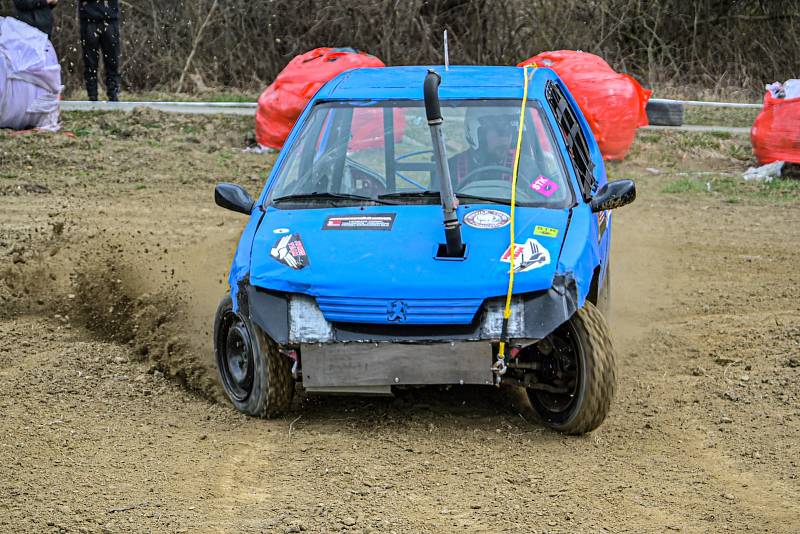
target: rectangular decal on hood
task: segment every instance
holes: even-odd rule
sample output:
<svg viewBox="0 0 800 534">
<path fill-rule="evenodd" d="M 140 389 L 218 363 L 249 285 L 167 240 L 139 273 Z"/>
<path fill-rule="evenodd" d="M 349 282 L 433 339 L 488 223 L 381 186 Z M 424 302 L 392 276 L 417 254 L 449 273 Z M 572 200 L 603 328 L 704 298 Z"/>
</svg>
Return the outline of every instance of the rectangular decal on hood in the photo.
<svg viewBox="0 0 800 534">
<path fill-rule="evenodd" d="M 363 230 L 388 231 L 392 229 L 396 214 L 392 213 L 385 213 L 383 214 L 369 214 L 355 215 L 329 216 L 325 221 L 322 230 Z"/>
<path fill-rule="evenodd" d="M 515 272 L 523 272 L 535 269 L 549 264 L 551 260 L 549 250 L 543 246 L 535 239 L 530 238 L 523 244 L 514 244 L 514 254 L 513 267 Z M 500 258 L 500 262 L 512 263 L 511 256 L 511 247 L 509 246 Z"/>
<path fill-rule="evenodd" d="M 557 228 L 553 228 L 544 226 L 537 225 L 534 230 L 534 235 L 539 236 L 549 237 L 556 238 L 558 235 L 559 231 Z"/>
</svg>

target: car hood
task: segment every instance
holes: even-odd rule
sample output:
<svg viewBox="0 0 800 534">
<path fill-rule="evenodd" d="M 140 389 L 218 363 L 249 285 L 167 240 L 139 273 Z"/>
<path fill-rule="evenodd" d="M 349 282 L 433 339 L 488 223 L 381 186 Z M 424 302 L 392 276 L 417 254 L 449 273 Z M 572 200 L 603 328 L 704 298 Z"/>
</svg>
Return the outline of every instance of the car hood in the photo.
<svg viewBox="0 0 800 534">
<path fill-rule="evenodd" d="M 410 205 L 285 210 L 268 207 L 255 234 L 252 249 L 250 279 L 252 285 L 273 290 L 307 294 L 316 297 L 347 297 L 393 299 L 482 299 L 504 295 L 508 286 L 510 227 L 505 222 L 509 213 L 509 206 L 487 205 L 465 205 L 457 208 L 467 255 L 463 260 L 436 259 L 437 248 L 444 240 L 441 206 L 437 205 Z M 516 245 L 523 245 L 521 262 L 515 275 L 515 293 L 546 289 L 551 287 L 569 217 L 569 209 L 518 208 L 515 215 Z"/>
</svg>

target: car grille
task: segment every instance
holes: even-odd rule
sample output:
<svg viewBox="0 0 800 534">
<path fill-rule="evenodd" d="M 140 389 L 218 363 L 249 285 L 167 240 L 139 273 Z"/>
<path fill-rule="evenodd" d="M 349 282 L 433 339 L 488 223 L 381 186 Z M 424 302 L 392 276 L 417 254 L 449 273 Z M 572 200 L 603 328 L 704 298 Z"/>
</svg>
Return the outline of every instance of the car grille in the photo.
<svg viewBox="0 0 800 534">
<path fill-rule="evenodd" d="M 318 306 L 327 320 L 331 322 L 387 324 L 469 324 L 482 304 L 482 299 L 394 299 L 343 297 L 317 297 Z"/>
</svg>

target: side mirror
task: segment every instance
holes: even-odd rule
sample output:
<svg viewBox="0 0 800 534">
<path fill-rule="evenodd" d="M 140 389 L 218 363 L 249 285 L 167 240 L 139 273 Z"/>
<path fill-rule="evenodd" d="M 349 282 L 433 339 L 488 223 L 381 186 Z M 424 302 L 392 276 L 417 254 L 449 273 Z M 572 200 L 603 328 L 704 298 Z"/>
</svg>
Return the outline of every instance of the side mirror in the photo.
<svg viewBox="0 0 800 534">
<path fill-rule="evenodd" d="M 596 212 L 615 209 L 628 204 L 634 201 L 636 197 L 636 191 L 635 182 L 631 180 L 617 180 L 605 184 L 595 195 L 591 200 L 590 204 L 592 212 Z"/>
<path fill-rule="evenodd" d="M 250 214 L 254 206 L 255 202 L 250 196 L 244 188 L 238 185 L 229 183 L 221 183 L 216 185 L 214 193 L 215 203 L 219 206 L 239 213 Z"/>
</svg>

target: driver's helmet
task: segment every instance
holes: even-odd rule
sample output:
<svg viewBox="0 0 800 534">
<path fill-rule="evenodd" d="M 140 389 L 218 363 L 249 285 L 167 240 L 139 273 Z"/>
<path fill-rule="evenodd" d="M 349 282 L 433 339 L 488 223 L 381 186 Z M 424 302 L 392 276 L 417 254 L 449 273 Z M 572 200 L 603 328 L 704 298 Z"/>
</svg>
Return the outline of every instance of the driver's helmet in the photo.
<svg viewBox="0 0 800 534">
<path fill-rule="evenodd" d="M 486 136 L 486 130 L 491 128 L 508 134 L 517 135 L 519 124 L 519 114 L 511 111 L 510 107 L 483 107 L 473 106 L 468 108 L 465 114 L 465 140 L 474 151 L 484 147 Z"/>
</svg>

